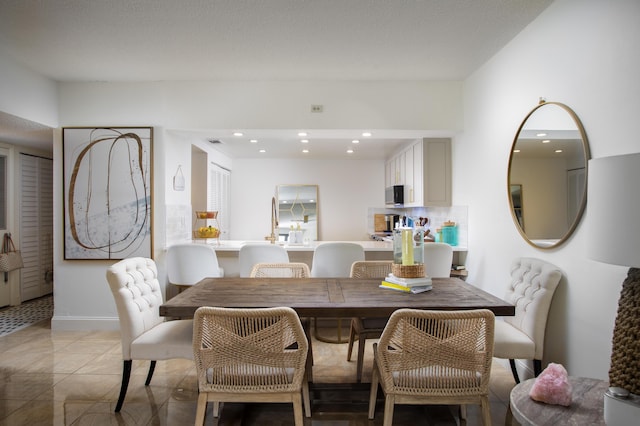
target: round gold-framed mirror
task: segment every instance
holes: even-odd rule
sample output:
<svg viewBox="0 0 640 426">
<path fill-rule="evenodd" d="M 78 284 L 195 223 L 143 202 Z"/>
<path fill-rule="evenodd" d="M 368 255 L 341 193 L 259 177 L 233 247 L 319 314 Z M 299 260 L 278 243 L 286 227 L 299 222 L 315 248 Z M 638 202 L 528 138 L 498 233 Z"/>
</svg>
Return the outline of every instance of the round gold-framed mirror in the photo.
<svg viewBox="0 0 640 426">
<path fill-rule="evenodd" d="M 525 240 L 534 247 L 541 249 L 550 249 L 558 247 L 569 238 L 579 223 L 586 205 L 588 162 L 590 155 L 588 142 L 584 128 L 575 112 L 565 104 L 541 100 L 539 104 L 529 112 L 520 125 L 513 141 L 509 158 L 507 188 L 510 210 L 516 227 Z"/>
</svg>

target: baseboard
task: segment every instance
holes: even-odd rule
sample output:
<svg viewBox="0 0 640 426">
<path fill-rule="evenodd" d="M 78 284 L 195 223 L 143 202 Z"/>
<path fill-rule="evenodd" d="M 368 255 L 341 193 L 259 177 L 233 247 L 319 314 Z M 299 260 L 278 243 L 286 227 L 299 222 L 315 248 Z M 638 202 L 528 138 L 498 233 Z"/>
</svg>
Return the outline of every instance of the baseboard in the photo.
<svg viewBox="0 0 640 426">
<path fill-rule="evenodd" d="M 118 317 L 82 317 L 76 316 L 72 317 L 66 316 L 55 316 L 55 314 L 51 320 L 51 329 L 58 331 L 116 331 L 120 329 Z"/>
</svg>

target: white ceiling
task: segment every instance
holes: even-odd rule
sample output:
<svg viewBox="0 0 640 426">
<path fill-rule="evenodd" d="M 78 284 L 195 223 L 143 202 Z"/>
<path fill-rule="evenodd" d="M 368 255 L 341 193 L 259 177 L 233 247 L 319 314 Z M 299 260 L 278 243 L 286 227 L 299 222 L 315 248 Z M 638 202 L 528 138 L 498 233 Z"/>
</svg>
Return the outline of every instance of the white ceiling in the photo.
<svg viewBox="0 0 640 426">
<path fill-rule="evenodd" d="M 0 0 L 0 50 L 22 65 L 57 81 L 251 80 L 463 80 L 498 51 L 548 6 L 553 0 L 194 0 Z M 14 117 L 0 113 L 0 139 L 11 141 L 34 141 L 44 137 L 27 125 L 25 129 Z M 345 141 L 335 147 L 343 157 Z"/>
</svg>

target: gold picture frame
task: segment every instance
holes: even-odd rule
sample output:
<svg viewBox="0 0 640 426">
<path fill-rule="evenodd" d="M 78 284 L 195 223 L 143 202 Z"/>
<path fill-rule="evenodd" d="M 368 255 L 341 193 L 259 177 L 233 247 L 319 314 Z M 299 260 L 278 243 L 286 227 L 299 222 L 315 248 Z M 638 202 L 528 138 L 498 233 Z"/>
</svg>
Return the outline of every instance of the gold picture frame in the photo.
<svg viewBox="0 0 640 426">
<path fill-rule="evenodd" d="M 153 127 L 68 127 L 62 129 L 64 194 L 64 260 L 87 259 L 117 260 L 137 256 L 152 258 L 153 237 L 152 233 L 153 171 Z"/>
</svg>

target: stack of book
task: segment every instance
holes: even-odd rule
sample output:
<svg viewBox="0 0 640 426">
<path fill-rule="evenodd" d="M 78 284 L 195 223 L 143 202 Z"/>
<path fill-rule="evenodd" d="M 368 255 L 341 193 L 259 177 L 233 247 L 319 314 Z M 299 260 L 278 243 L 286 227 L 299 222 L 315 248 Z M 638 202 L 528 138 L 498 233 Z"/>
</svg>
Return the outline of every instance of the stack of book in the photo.
<svg viewBox="0 0 640 426">
<path fill-rule="evenodd" d="M 419 293 L 433 289 L 432 288 L 432 281 L 430 277 L 408 278 L 397 277 L 390 273 L 382 282 L 379 287 L 410 293 Z"/>
</svg>

